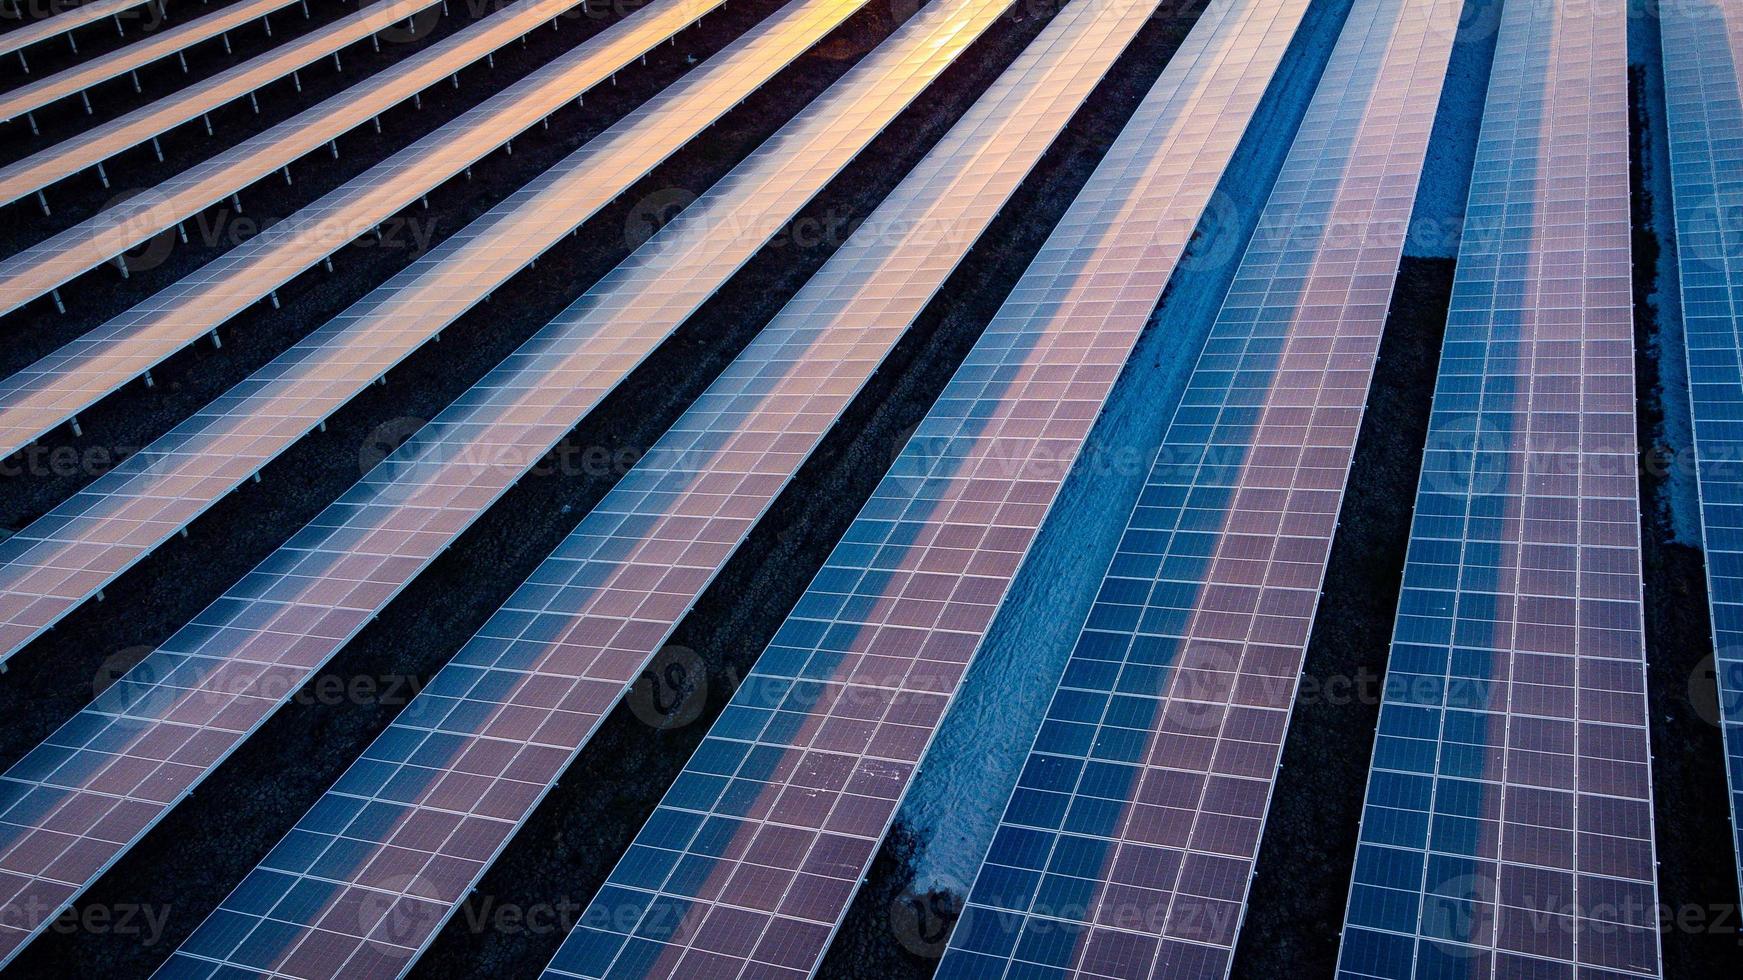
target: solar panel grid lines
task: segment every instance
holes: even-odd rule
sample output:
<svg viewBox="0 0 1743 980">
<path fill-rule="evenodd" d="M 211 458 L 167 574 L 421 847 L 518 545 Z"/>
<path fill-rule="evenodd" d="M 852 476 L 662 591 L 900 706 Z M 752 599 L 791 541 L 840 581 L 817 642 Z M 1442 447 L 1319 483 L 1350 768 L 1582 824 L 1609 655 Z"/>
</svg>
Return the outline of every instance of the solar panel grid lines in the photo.
<svg viewBox="0 0 1743 980">
<path fill-rule="evenodd" d="M 510 6 L 205 161 L 143 193 L 0 261 L 0 316 L 47 294 L 65 283 L 183 221 L 315 151 L 386 110 L 401 103 L 535 29 L 542 27 L 577 4 L 575 0 L 521 0 Z M 707 5 L 712 0 L 667 0 L 676 3 Z"/>
<path fill-rule="evenodd" d="M 1664 6 L 1661 23 L 1674 214 L 1702 531 L 1714 638 L 1718 715 L 1724 743 L 1739 878 L 1743 878 L 1743 614 L 1743 520 L 1737 516 L 1743 490 L 1743 440 L 1736 436 L 1743 391 L 1743 232 L 1735 217 L 1743 211 L 1743 91 L 1743 12 L 1723 4 L 1692 1 Z"/>
<path fill-rule="evenodd" d="M 35 82 L 0 94 L 0 122 L 7 122 L 156 62 L 185 52 L 195 45 L 290 7 L 301 5 L 305 0 L 241 0 L 213 13 L 160 32 L 115 51 Z"/>
<path fill-rule="evenodd" d="M 347 15 L 276 46 L 243 63 L 185 87 L 168 96 L 72 136 L 26 158 L 0 166 L 0 205 L 10 204 L 37 193 L 46 209 L 46 190 L 59 181 L 82 172 L 239 99 L 339 51 L 441 5 L 442 0 L 372 0 Z"/>
<path fill-rule="evenodd" d="M 1305 8 L 1305 4 L 1212 2 L 793 612 L 557 955 L 546 975 L 593 977 L 725 975 L 799 976 L 815 968 L 895 811 L 911 773 L 1062 479 L 1058 461 L 1071 459 L 1156 303 Z"/>
<path fill-rule="evenodd" d="M 496 289 L 851 16 L 865 0 L 802 0 L 780 10 L 760 31 L 739 39 L 433 249 L 251 376 L 20 532 L 0 543 L 0 658 L 8 656 L 181 529 Z"/>
<path fill-rule="evenodd" d="M 115 17 L 158 2 L 158 0 L 90 0 L 71 9 L 39 19 L 27 25 L 0 33 L 0 57 L 18 54 L 22 66 L 28 72 L 28 61 L 23 52 L 33 45 L 64 36 L 77 29 L 110 17 Z"/>
<path fill-rule="evenodd" d="M 1022 975 L 1185 978 L 1227 976 L 1311 623 L 1460 10 L 1459 0 L 1359 0 L 1350 14 L 1162 445 L 939 969 L 939 978 L 987 978 Z"/>
<path fill-rule="evenodd" d="M 319 199 L 99 327 L 0 383 L 0 457 L 16 452 L 229 320 L 482 158 L 689 24 L 706 6 L 656 4 L 639 10 Z"/>
<path fill-rule="evenodd" d="M 367 504 L 341 500 L 0 778 L 0 870 L 8 890 L 0 914 L 0 953 L 10 956 L 216 765 L 490 502 L 493 492 L 485 477 L 513 482 L 501 466 L 459 461 L 430 475 L 428 492 L 395 511 L 380 487 L 358 491 Z M 687 86 L 668 88 L 663 105 L 690 105 L 680 90 L 693 90 L 710 109 L 733 102 L 735 85 L 752 86 L 822 37 L 860 6 L 838 0 L 808 0 L 781 12 L 756 35 L 739 40 L 709 64 L 721 66 Z M 494 433 L 479 433 L 483 445 L 517 441 L 562 407 L 542 403 L 552 388 L 525 390 L 501 411 Z M 236 452 L 237 438 L 218 445 L 225 452 L 187 463 L 180 482 L 206 489 L 220 480 L 212 474 Z M 578 166 L 595 192 L 610 178 L 582 151 Z M 626 373 L 633 361 L 609 345 L 594 360 Z M 291 409 L 277 409 L 265 424 L 282 427 Z M 474 424 L 470 402 L 459 409 L 461 427 Z M 566 212 L 568 204 L 559 196 L 546 211 Z M 644 141 L 627 139 L 637 153 L 650 153 Z M 425 320 L 431 316 L 429 304 L 411 306 Z M 663 111 L 650 101 L 648 112 L 658 119 Z"/>
<path fill-rule="evenodd" d="M 1128 5 L 1118 18 L 1092 2 L 1077 9 L 1075 31 L 1034 42 L 1003 88 L 978 104 L 969 142 L 947 137 L 948 152 L 929 158 L 867 223 L 870 240 L 846 246 L 593 512 L 496 617 L 408 709 L 180 953 L 235 965 L 272 966 L 285 948 L 284 919 L 318 944 L 359 925 L 329 910 L 387 909 L 381 921 L 404 931 L 402 947 L 420 948 L 555 778 L 842 411 L 976 236 L 934 233 L 970 216 L 983 227 L 1123 45 L 1145 20 L 1145 11 Z M 475 837 L 414 836 L 415 827 L 495 817 L 508 825 Z M 955 193 L 990 171 L 999 176 L 976 195 Z M 899 291 L 884 288 L 891 274 L 911 274 Z M 380 934 L 392 931 L 370 917 L 361 926 Z M 657 267 L 635 272 L 648 289 Z M 326 897 L 312 908 L 299 900 L 316 892 Z M 338 825 L 329 820 L 336 807 L 349 815 Z"/>
<path fill-rule="evenodd" d="M 1572 2 L 1508 4 L 1504 9 L 1474 170 L 1370 775 L 1340 956 L 1340 978 L 1476 975 L 1551 977 L 1659 976 L 1658 920 L 1643 650 L 1633 363 L 1625 7 Z"/>
</svg>

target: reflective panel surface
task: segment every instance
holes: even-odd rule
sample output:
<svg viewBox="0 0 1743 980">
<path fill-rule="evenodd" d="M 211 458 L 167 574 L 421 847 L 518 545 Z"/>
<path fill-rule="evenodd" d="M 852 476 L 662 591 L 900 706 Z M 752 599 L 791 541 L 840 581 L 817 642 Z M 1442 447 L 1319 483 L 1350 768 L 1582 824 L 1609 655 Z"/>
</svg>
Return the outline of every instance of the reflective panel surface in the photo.
<svg viewBox="0 0 1743 980">
<path fill-rule="evenodd" d="M 575 0 L 520 0 L 506 8 L 225 151 L 140 194 L 0 262 L 0 315 L 47 294 L 62 284 L 183 221 L 298 160 L 372 118 L 555 18 L 575 4 Z M 711 0 L 667 0 L 675 4 L 704 3 Z"/>
<path fill-rule="evenodd" d="M 71 9 L 44 17 L 26 26 L 0 33 L 0 57 L 23 51 L 30 46 L 65 34 L 80 27 L 139 8 L 156 0 L 90 0 Z"/>
<path fill-rule="evenodd" d="M 1223 306 L 1201 352 L 941 962 L 940 979 L 1020 977 L 1219 978 L 1227 975 L 1415 195 L 1462 4 L 1461 0 L 1357 0 L 1345 24 Z"/>
<path fill-rule="evenodd" d="M 441 4 L 441 0 L 377 0 L 346 16 L 275 47 L 250 60 L 64 140 L 29 157 L 0 166 L 0 204 L 10 204 L 194 120 L 340 50 Z"/>
<path fill-rule="evenodd" d="M 1534 0 L 1504 6 L 1434 397 L 1342 941 L 1340 978 L 1478 976 L 1545 978 L 1658 976 L 1660 968 L 1643 649 L 1631 284 L 1626 5 Z"/>
<path fill-rule="evenodd" d="M 133 308 L 0 383 L 0 458 L 15 452 L 197 340 L 466 169 L 694 21 L 707 4 L 669 3 L 648 6 L 618 22 L 302 209 L 271 226 Z"/>
<path fill-rule="evenodd" d="M 13 953 L 217 764 L 342 643 L 349 638 L 499 492 L 483 479 L 503 470 L 470 459 L 442 460 L 439 456 L 410 482 L 425 481 L 413 498 L 395 504 L 390 492 L 366 481 L 329 510 L 0 777 L 0 952 Z M 842 0 L 806 0 L 784 10 L 539 179 L 466 233 L 429 268 L 408 270 L 414 281 L 398 292 L 386 290 L 337 324 L 385 341 L 430 328 L 473 289 L 481 293 L 522 264 L 849 16 L 860 5 Z M 232 477 L 235 460 L 291 431 L 293 412 L 364 385 L 384 367 L 380 348 L 308 347 L 297 348 L 215 405 L 216 434 L 170 436 L 162 456 L 148 450 L 159 468 L 130 475 L 145 490 L 167 485 L 186 488 L 179 498 L 141 492 L 131 504 L 154 514 L 192 492 L 215 493 Z M 539 424 L 554 426 L 548 388 L 490 408 L 501 415 L 479 434 L 481 445 L 506 444 Z M 614 349 L 594 358 L 600 374 L 628 372 L 636 357 Z M 300 373 L 325 357 L 342 370 L 335 376 Z M 139 533 L 154 522 L 121 519 L 120 527 Z M 462 428 L 477 396 L 458 401 Z M 394 470 L 377 466 L 371 477 L 391 484 Z M 572 418 L 544 431 L 551 442 L 573 422 Z M 108 542 L 114 525 L 85 526 Z"/>
<path fill-rule="evenodd" d="M 235 3 L 180 25 L 157 32 L 115 51 L 25 86 L 10 90 L 0 96 L 0 122 L 8 121 L 42 107 L 186 50 L 190 47 L 271 14 L 301 4 L 302 0 L 240 0 Z"/>
<path fill-rule="evenodd" d="M 1743 878 L 1743 262 L 1743 70 L 1743 9 L 1708 0 L 1663 5 L 1661 22 L 1671 169 L 1684 332 L 1692 405 L 1703 544 L 1707 569 L 1720 711 L 1739 874 Z"/>
<path fill-rule="evenodd" d="M 1089 428 L 1154 308 L 1306 5 L 1302 2 L 1219 0 L 1210 4 L 870 499 L 554 959 L 548 976 L 802 978 L 813 970 L 873 856 L 920 757 Z"/>
<path fill-rule="evenodd" d="M 171 536 L 476 304 L 722 115 L 853 12 L 863 0 L 805 0 L 780 11 L 768 28 L 740 39 L 423 256 L 240 384 L 0 545 L 0 657 L 7 656 Z"/>
<path fill-rule="evenodd" d="M 1133 7 L 1116 16 L 1088 4 L 1064 12 L 662 439 L 644 457 L 185 946 L 167 975 L 207 976 L 219 962 L 322 976 L 375 972 L 357 961 L 401 963 L 427 941 L 779 493 L 1145 19 L 1146 8 Z M 837 132 L 859 147 L 995 15 L 1001 5 L 975 0 L 929 6 L 847 79 L 828 113 L 775 140 L 785 173 L 751 166 L 684 212 L 586 309 L 603 323 L 622 322 L 620 294 L 644 293 L 695 265 L 671 260 L 740 221 L 771 230 L 821 183 L 805 175 L 805 131 Z M 714 261 L 716 280 L 749 253 L 737 245 Z M 382 910 L 381 918 L 356 921 L 347 910 Z"/>
</svg>

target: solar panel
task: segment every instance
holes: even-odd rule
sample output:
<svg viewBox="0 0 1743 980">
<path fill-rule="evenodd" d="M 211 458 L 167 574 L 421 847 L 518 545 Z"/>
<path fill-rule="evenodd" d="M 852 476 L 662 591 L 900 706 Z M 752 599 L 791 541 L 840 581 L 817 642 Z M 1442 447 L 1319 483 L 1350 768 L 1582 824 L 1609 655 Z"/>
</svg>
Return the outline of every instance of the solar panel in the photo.
<svg viewBox="0 0 1743 980">
<path fill-rule="evenodd" d="M 117 32 L 121 32 L 121 15 L 156 2 L 158 0 L 91 0 L 69 10 L 38 19 L 28 25 L 0 33 L 0 57 L 17 53 L 22 67 L 28 72 L 28 63 L 23 52 L 29 47 L 42 42 L 67 35 L 74 30 L 110 17 L 116 18 Z M 76 52 L 76 43 L 69 38 L 69 42 Z"/>
<path fill-rule="evenodd" d="M 273 48 L 259 56 L 114 119 L 67 138 L 38 153 L 0 167 L 0 205 L 10 204 L 35 193 L 45 210 L 49 207 L 44 190 L 59 181 L 98 165 L 117 154 L 136 147 L 264 87 L 364 39 L 441 4 L 443 0 L 377 0 L 344 17 Z"/>
<path fill-rule="evenodd" d="M 1743 210 L 1743 102 L 1738 65 L 1743 64 L 1743 10 L 1704 0 L 1690 0 L 1662 7 L 1661 24 L 1677 252 L 1691 396 L 1701 518 L 1716 655 L 1715 668 L 1739 871 L 1743 877 L 1743 517 L 1737 508 L 1743 496 L 1743 341 Z"/>
<path fill-rule="evenodd" d="M 937 974 L 940 979 L 1023 976 L 1226 977 L 1301 666 L 1462 0 L 1359 0 L 1352 8 L 1226 300 L 1209 333 L 1015 788 Z"/>
<path fill-rule="evenodd" d="M 1064 476 L 1057 461 L 1073 457 L 1153 310 L 1298 23 L 1306 3 L 1218 1 L 1210 5 L 893 466 L 553 960 L 547 975 L 799 977 L 814 969 L 876 849 L 917 762 Z"/>
<path fill-rule="evenodd" d="M 736 42 L 420 258 L 279 357 L 23 530 L 0 542 L 0 660 L 9 655 L 170 537 L 475 305 L 716 120 L 850 15 L 865 0 L 805 0 L 782 10 L 768 28 Z"/>
<path fill-rule="evenodd" d="M 219 326 L 478 161 L 689 24 L 711 7 L 688 2 L 646 6 L 319 199 L 122 314 L 0 383 L 0 458 L 16 452 Z"/>
<path fill-rule="evenodd" d="M 69 98 L 103 82 L 115 79 L 160 60 L 182 53 L 193 46 L 258 19 L 266 19 L 273 13 L 301 4 L 304 0 L 242 0 L 211 14 L 161 32 L 88 62 L 0 95 L 0 122 L 10 121 L 65 98 Z"/>
<path fill-rule="evenodd" d="M 974 111 L 779 315 L 423 692 L 182 949 L 166 974 L 206 976 L 220 964 L 277 970 L 295 975 L 358 975 L 357 958 L 398 964 L 421 949 L 747 534 L 1065 123 L 1060 106 L 1081 102 L 1149 12 L 1134 5 L 1112 16 L 1087 5 L 1064 14 Z M 634 269 L 637 289 L 653 289 L 660 263 Z M 982 2 L 984 20 L 998 9 Z"/>
<path fill-rule="evenodd" d="M 554 329 L 514 357 L 444 419 L 457 455 L 417 460 L 404 480 L 394 481 L 397 466 L 380 467 L 95 701 L 0 777 L 0 958 L 11 954 L 215 766 L 312 672 L 357 631 L 517 477 L 498 452 L 543 437 L 548 447 L 574 422 L 550 393 L 576 387 L 595 400 L 605 393 L 604 376 L 626 374 L 637 358 L 619 334 L 588 344 L 591 321 L 573 333 Z M 852 14 L 857 5 L 833 0 L 808 0 L 779 13 L 764 29 L 729 46 L 705 69 L 668 90 L 648 112 L 656 118 L 696 110 L 686 91 L 711 108 L 729 105 Z M 575 214 L 583 209 L 560 196 L 539 195 L 528 208 L 539 214 Z M 614 177 L 610 159 L 584 158 L 577 172 L 595 186 Z M 639 154 L 656 155 L 659 146 L 634 126 L 624 131 Z M 558 340 L 583 347 L 573 360 L 562 359 Z M 522 385 L 499 398 L 490 390 L 494 381 Z M 849 133 L 864 121 L 864 111 L 844 128 Z M 426 319 L 436 314 L 424 303 L 415 307 Z M 534 450 L 521 469 L 536 463 L 542 450 Z M 409 499 L 395 499 L 404 487 L 412 487 Z M 844 126 L 826 132 L 841 140 Z"/>
<path fill-rule="evenodd" d="M 1506 4 L 1499 31 L 1434 398 L 1344 929 L 1340 978 L 1658 976 L 1660 969 L 1643 650 L 1631 296 L 1626 6 L 1569 2 Z"/>
<path fill-rule="evenodd" d="M 0 261 L 0 316 L 51 292 L 68 281 L 185 220 L 332 142 L 343 134 L 563 14 L 576 0 L 522 0 L 166 181 L 71 228 Z"/>
</svg>

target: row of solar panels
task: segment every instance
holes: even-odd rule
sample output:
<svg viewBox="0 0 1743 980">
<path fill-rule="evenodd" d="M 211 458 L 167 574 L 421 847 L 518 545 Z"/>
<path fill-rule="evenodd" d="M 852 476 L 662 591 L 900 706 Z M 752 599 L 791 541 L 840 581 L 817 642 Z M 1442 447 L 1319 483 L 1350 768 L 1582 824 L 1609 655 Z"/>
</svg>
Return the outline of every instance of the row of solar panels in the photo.
<svg viewBox="0 0 1743 980">
<path fill-rule="evenodd" d="M 76 95 L 83 95 L 96 85 L 137 72 L 141 68 L 174 56 L 180 58 L 182 67 L 187 68 L 185 56 L 189 48 L 214 38 L 223 38 L 228 45 L 228 32 L 259 19 L 270 35 L 270 15 L 296 5 L 305 4 L 305 0 L 242 0 L 207 17 L 203 17 L 156 34 L 139 42 L 0 96 L 0 122 L 9 121 Z M 88 112 L 91 108 L 88 97 L 83 101 Z"/>
<path fill-rule="evenodd" d="M 1681 6 L 1663 18 L 1662 36 L 1669 150 L 1682 313 L 1703 537 L 1714 638 L 1716 678 L 1740 886 L 1743 882 L 1743 454 L 1743 279 L 1743 9 L 1714 0 Z"/>
<path fill-rule="evenodd" d="M 90 0 L 58 14 L 52 15 L 0 34 L 0 56 L 17 55 L 23 69 L 29 71 L 27 52 L 35 46 L 58 39 L 65 39 L 76 53 L 77 48 L 73 33 L 81 28 L 113 18 L 118 32 L 125 34 L 123 18 L 160 0 Z"/>
<path fill-rule="evenodd" d="M 1503 16 L 1352 893 L 1343 969 L 1351 976 L 1439 975 L 1460 965 L 1657 975 L 1645 749 L 1626 224 L 1626 94 L 1621 16 L 1576 5 L 1517 2 Z M 1168 432 L 941 968 L 968 976 L 1225 974 L 1457 15 L 1453 0 L 1358 0 Z M 800 975 L 815 967 L 1063 478 L 1052 463 L 1086 438 L 1307 5 L 1214 2 L 919 429 L 552 966 L 569 975 Z M 395 975 L 416 957 L 1151 11 L 1145 4 L 1076 0 L 881 207 L 871 227 L 941 223 L 955 235 L 850 240 L 170 962 L 174 974 L 213 975 L 224 964 L 288 975 Z M 17 907 L 60 908 L 168 809 L 821 187 L 999 11 L 970 1 L 935 4 L 174 639 L 8 774 L 2 865 L 18 876 Z M 49 574 L 96 569 L 106 582 L 616 192 L 572 187 L 571 161 L 599 172 L 615 141 L 658 159 L 839 22 L 854 6 L 801 2 L 579 152 L 153 449 L 142 466 L 25 539 Z M 443 272 L 464 255 L 481 282 Z"/>
</svg>

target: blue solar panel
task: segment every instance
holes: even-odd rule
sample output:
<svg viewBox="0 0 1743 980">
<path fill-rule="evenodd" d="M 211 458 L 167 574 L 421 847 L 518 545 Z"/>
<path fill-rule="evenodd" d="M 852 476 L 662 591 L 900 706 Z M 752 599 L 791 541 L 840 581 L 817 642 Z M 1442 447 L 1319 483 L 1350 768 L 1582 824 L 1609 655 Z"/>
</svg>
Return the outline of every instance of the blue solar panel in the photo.
<svg viewBox="0 0 1743 980">
<path fill-rule="evenodd" d="M 735 42 L 423 255 L 251 376 L 0 545 L 0 661 L 11 654 L 171 537 L 377 380 L 524 269 L 851 15 L 864 0 L 845 3 L 802 0 L 776 14 L 764 28 Z"/>
<path fill-rule="evenodd" d="M 0 166 L 0 204 L 9 204 L 35 193 L 46 212 L 49 208 L 45 188 L 227 105 L 342 49 L 439 6 L 444 0 L 381 0 L 271 49 L 257 57 L 176 91 L 173 95 L 158 100 L 65 139 L 31 156 Z"/>
<path fill-rule="evenodd" d="M 1689 0 L 1661 6 L 1663 57 L 1677 247 L 1704 544 L 1714 636 L 1716 674 L 1739 875 L 1743 880 L 1743 91 L 1743 8 L 1705 0 Z"/>
<path fill-rule="evenodd" d="M 594 400 L 631 369 L 638 358 L 610 332 L 580 365 L 535 357 L 566 337 L 556 328 L 475 392 L 512 377 L 530 385 L 495 403 L 477 396 L 463 400 L 435 451 L 403 474 L 415 493 L 399 499 L 395 467 L 376 467 L 367 478 L 0 777 L 0 956 L 10 956 L 198 783 L 512 482 L 495 452 L 522 439 L 556 441 L 586 406 L 564 420 L 548 391 L 562 388 Z M 525 262 L 581 220 L 651 166 L 666 146 L 673 149 L 848 18 L 859 4 L 840 0 L 802 0 L 758 31 L 731 44 L 711 66 L 668 89 L 603 137 L 584 148 L 506 203 L 497 216 L 415 276 L 433 285 L 365 299 L 365 311 L 397 310 L 388 323 L 362 316 L 358 333 L 385 342 L 437 328 L 458 297 L 487 290 L 505 265 Z M 221 433 L 203 444 L 171 434 L 179 459 L 149 451 L 159 469 L 127 472 L 134 508 L 162 507 L 172 487 L 186 501 L 217 490 L 243 445 L 270 445 L 269 434 L 294 431 L 296 414 L 250 412 L 247 397 L 220 400 L 251 438 Z M 333 348 L 338 376 L 297 375 L 316 361 L 305 344 L 242 387 L 252 393 L 293 377 L 276 395 L 294 413 L 366 384 L 382 348 Z M 125 520 L 115 529 L 87 521 L 79 529 L 104 542 L 139 530 Z"/>
<path fill-rule="evenodd" d="M 156 186 L 151 193 L 139 195 L 0 261 L 0 314 L 11 312 L 143 242 L 310 154 L 328 147 L 335 139 L 549 22 L 574 5 L 575 0 L 520 0 L 445 39 Z M 107 152 L 118 152 L 126 146 L 113 146 Z"/>
<path fill-rule="evenodd" d="M 926 747 L 1065 476 L 1058 460 L 1074 458 L 1171 275 L 1301 18 L 1305 2 L 1221 0 L 1210 5 L 768 647 L 551 964 L 547 975 L 584 977 L 803 976 L 814 969 L 856 889 Z"/>
<path fill-rule="evenodd" d="M 1338 966 L 1340 978 L 1658 976 L 1660 969 L 1643 649 L 1630 259 L 1627 7 L 1570 1 L 1507 3 L 1500 27 L 1432 410 Z"/>
<path fill-rule="evenodd" d="M 1351 459 L 1462 0 L 1357 0 L 1168 429 L 937 973 L 939 979 L 1026 976 L 1213 978 L 1227 974 Z"/>
<path fill-rule="evenodd" d="M 305 0 L 242 0 L 206 16 L 201 17 L 28 85 L 0 94 L 0 123 L 12 120 L 63 99 L 78 95 L 103 82 L 115 79 L 153 63 L 185 52 L 193 46 L 258 19 L 268 21 L 271 14 L 301 4 Z"/>
<path fill-rule="evenodd" d="M 178 974 L 203 975 L 217 964 L 266 964 L 295 975 L 331 975 L 343 955 L 345 976 L 359 974 L 356 957 L 402 959 L 415 954 L 619 698 L 807 458 L 1019 184 L 1144 19 L 1142 7 L 1116 18 L 1089 4 L 1059 16 L 720 377 L 593 510 L 570 536 L 178 954 Z M 953 51 L 935 35 L 942 22 L 990 24 L 1002 5 L 978 1 L 929 5 L 897 37 L 887 59 L 900 72 L 924 58 L 940 71 Z M 897 92 L 918 93 L 920 78 L 892 85 L 881 66 L 873 77 L 853 77 L 829 128 L 859 146 L 901 107 Z M 778 226 L 778 218 L 731 195 L 700 201 L 655 238 L 654 258 L 711 227 Z M 615 294 L 657 293 L 695 262 L 636 261 L 588 306 L 590 320 L 612 323 Z M 754 168 L 735 183 L 757 189 L 751 200 L 789 209 L 805 196 Z M 330 910 L 391 907 L 381 920 L 355 923 Z M 736 263 L 729 253 L 714 265 L 721 277 Z M 784 150 L 798 150 L 796 134 L 776 140 Z M 328 897 L 317 904 L 300 900 L 317 888 Z M 880 103 L 874 120 L 859 95 Z M 797 152 L 807 166 L 822 154 Z"/>
<path fill-rule="evenodd" d="M 687 26 L 714 4 L 652 4 L 616 23 L 362 173 L 116 317 L 0 383 L 0 459 L 19 450 L 217 328 L 482 159 Z"/>
<path fill-rule="evenodd" d="M 69 10 L 41 18 L 28 25 L 0 34 L 0 56 L 17 54 L 22 68 L 29 70 L 26 51 L 34 45 L 65 36 L 75 53 L 78 47 L 69 35 L 72 31 L 107 18 L 114 18 L 118 34 L 123 32 L 122 17 L 160 0 L 90 0 Z"/>
</svg>

